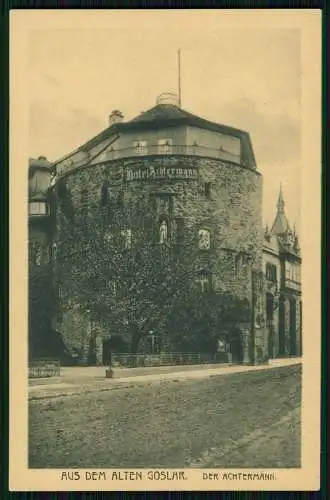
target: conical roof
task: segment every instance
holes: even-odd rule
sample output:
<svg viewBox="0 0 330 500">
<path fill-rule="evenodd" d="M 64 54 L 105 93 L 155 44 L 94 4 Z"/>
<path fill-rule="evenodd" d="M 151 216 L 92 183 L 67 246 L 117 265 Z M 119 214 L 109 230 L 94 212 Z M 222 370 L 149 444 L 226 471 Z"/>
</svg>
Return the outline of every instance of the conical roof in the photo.
<svg viewBox="0 0 330 500">
<path fill-rule="evenodd" d="M 271 231 L 272 234 L 277 235 L 282 235 L 288 231 L 290 231 L 290 226 L 284 210 L 285 204 L 282 190 L 282 186 L 280 186 L 280 189 L 277 204 L 277 211 L 276 215 Z"/>
</svg>

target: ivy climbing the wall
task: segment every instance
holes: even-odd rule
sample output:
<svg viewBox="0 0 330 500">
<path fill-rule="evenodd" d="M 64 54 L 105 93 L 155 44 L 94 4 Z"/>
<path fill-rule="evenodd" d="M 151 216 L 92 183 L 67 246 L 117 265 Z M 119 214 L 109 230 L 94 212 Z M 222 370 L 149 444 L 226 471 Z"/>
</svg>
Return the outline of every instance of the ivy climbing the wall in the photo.
<svg viewBox="0 0 330 500">
<path fill-rule="evenodd" d="M 74 222 L 74 209 L 72 201 L 72 197 L 69 189 L 66 184 L 66 180 L 64 178 L 60 178 L 57 184 L 57 197 L 59 202 L 60 208 L 67 219 L 72 223 Z"/>
</svg>

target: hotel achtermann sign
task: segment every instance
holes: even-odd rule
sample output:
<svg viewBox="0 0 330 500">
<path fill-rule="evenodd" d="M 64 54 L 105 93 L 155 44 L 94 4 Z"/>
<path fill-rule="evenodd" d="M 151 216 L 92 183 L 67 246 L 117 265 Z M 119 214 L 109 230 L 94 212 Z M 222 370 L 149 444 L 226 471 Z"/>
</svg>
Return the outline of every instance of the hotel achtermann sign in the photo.
<svg viewBox="0 0 330 500">
<path fill-rule="evenodd" d="M 149 166 L 144 166 L 128 167 L 125 172 L 125 177 L 126 181 L 153 180 L 195 180 L 198 176 L 198 172 L 197 168 L 188 167 L 182 166 L 177 167 L 167 166 L 155 166 L 147 165 Z"/>
</svg>

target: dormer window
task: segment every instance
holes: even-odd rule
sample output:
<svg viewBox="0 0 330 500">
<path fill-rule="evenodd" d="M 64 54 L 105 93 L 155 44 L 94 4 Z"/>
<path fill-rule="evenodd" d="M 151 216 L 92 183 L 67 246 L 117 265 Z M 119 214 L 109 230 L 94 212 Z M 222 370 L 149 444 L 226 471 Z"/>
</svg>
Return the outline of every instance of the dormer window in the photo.
<svg viewBox="0 0 330 500">
<path fill-rule="evenodd" d="M 47 213 L 47 206 L 46 202 L 29 202 L 29 215 L 46 215 Z"/>
<path fill-rule="evenodd" d="M 171 154 L 172 152 L 172 139 L 162 139 L 158 140 L 158 154 Z"/>
<path fill-rule="evenodd" d="M 133 141 L 133 145 L 135 154 L 142 155 L 146 155 L 147 153 L 147 141 L 145 140 L 139 140 L 137 141 Z"/>
</svg>

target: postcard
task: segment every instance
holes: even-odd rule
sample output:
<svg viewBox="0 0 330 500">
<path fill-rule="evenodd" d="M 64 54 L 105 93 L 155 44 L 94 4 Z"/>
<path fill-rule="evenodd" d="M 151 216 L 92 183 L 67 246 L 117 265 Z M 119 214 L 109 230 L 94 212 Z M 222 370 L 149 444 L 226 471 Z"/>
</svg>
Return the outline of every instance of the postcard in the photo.
<svg viewBox="0 0 330 500">
<path fill-rule="evenodd" d="M 37 10 L 11 10 L 10 25 L 10 490 L 14 491 L 277 491 L 318 490 L 320 486 L 320 397 L 321 323 L 320 319 L 321 123 L 321 10 Z"/>
</svg>

